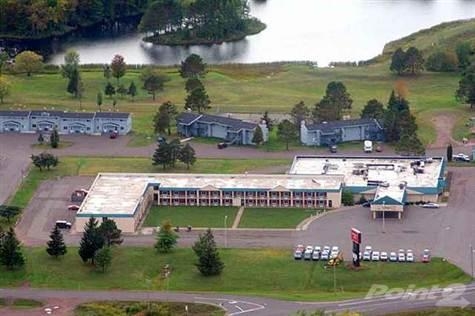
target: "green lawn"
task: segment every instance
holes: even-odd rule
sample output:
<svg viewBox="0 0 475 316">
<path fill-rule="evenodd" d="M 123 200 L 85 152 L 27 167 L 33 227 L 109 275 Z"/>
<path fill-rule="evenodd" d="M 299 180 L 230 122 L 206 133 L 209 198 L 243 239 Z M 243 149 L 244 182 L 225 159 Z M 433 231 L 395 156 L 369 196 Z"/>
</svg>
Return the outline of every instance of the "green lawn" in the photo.
<svg viewBox="0 0 475 316">
<path fill-rule="evenodd" d="M 439 307 L 441 308 L 424 310 L 417 311 L 403 312 L 387 314 L 387 316 L 430 316 L 434 315 L 439 316 L 471 316 L 475 315 L 475 309 L 470 307 L 465 308 L 451 307 Z"/>
<path fill-rule="evenodd" d="M 204 207 L 178 206 L 174 207 L 160 206 L 153 206 L 146 218 L 144 224 L 145 227 L 159 227 L 164 220 L 170 220 L 173 226 L 177 226 L 184 227 L 190 225 L 194 227 L 215 228 L 224 228 L 224 224 L 225 216 L 227 216 L 227 228 L 231 227 L 233 223 L 238 210 L 236 207 Z"/>
<path fill-rule="evenodd" d="M 58 260 L 49 257 L 43 247 L 24 249 L 27 261 L 25 269 L 15 271 L 7 271 L 0 267 L 0 287 L 19 286 L 26 283 L 30 286 L 43 288 L 88 289 L 164 290 L 167 282 L 160 277 L 161 269 L 167 263 L 173 268 L 169 281 L 169 291 L 206 291 L 263 296 L 297 300 L 331 300 L 362 296 L 366 294 L 371 285 L 375 283 L 404 288 L 411 284 L 422 288 L 433 284 L 444 285 L 452 283 L 468 282 L 470 278 L 460 269 L 448 263 L 436 258 L 429 264 L 416 263 L 412 264 L 388 263 L 363 263 L 362 269 L 356 272 L 342 264 L 336 268 L 337 292 L 333 292 L 333 269 L 325 269 L 322 262 L 293 261 L 291 249 L 218 249 L 225 265 L 222 275 L 214 277 L 204 277 L 199 274 L 194 265 L 197 260 L 191 248 L 180 248 L 169 254 L 158 254 L 153 247 L 142 248 L 128 247 L 114 248 L 112 265 L 106 273 L 99 272 L 89 265 L 83 264 L 77 253 L 77 248 L 70 247 L 66 256 Z"/>
<path fill-rule="evenodd" d="M 443 109 L 449 111 L 466 108 L 455 101 L 454 94 L 459 78 L 459 74 L 435 73 L 425 73 L 416 77 L 398 77 L 390 72 L 386 63 L 363 67 L 312 68 L 307 65 L 273 63 L 267 64 L 232 65 L 212 65 L 206 77 L 203 81 L 212 102 L 209 113 L 245 112 L 262 113 L 266 110 L 279 113 L 288 113 L 294 104 L 301 100 L 311 107 L 322 98 L 329 81 L 342 81 L 346 86 L 354 101 L 351 113 L 352 118 L 359 117 L 361 110 L 367 101 L 374 98 L 386 102 L 397 80 L 404 81 L 408 89 L 408 100 L 420 126 L 422 139 L 426 142 L 434 140 L 433 126 L 429 123 L 431 111 Z M 56 107 L 55 109 L 79 110 L 78 102 L 65 91 L 67 81 L 58 74 L 36 74 L 29 78 L 23 75 L 5 75 L 12 84 L 11 95 L 5 99 L 5 103 L 0 105 L 0 109 Z M 155 102 L 141 89 L 134 101 L 127 98 L 118 98 L 118 110 L 133 112 L 133 128 L 138 141 L 133 141 L 131 145 L 149 144 L 152 133 L 152 117 L 161 103 L 168 100 L 175 103 L 179 110 L 183 108 L 185 96 L 184 81 L 178 74 L 177 69 L 170 67 L 161 67 L 161 72 L 167 74 L 170 78 Z M 101 70 L 83 71 L 82 77 L 85 85 L 85 92 L 82 102 L 82 109 L 92 111 L 97 110 L 96 101 L 97 92 L 103 89 L 106 83 Z M 140 86 L 139 71 L 129 69 L 120 82 L 128 86 L 132 80 Z M 110 110 L 112 101 L 105 96 L 102 110 Z M 277 150 L 282 148 L 282 144 L 269 145 L 269 150 Z"/>
<path fill-rule="evenodd" d="M 239 224 L 239 228 L 295 228 L 301 221 L 310 216 L 316 214 L 317 210 L 312 209 L 280 208 L 245 208 Z"/>
</svg>

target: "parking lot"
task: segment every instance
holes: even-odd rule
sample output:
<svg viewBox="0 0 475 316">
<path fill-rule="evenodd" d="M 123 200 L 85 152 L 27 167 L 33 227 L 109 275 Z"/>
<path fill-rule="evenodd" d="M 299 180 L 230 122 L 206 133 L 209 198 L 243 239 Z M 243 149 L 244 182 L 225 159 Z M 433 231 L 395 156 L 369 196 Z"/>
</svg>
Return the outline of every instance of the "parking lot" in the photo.
<svg viewBox="0 0 475 316">
<path fill-rule="evenodd" d="M 65 220 L 74 223 L 75 212 L 67 209 L 68 205 L 73 204 L 70 200 L 71 194 L 74 190 L 82 188 L 89 188 L 95 178 L 91 177 L 65 177 L 57 180 L 44 181 L 36 192 L 29 205 L 24 211 L 20 222 L 17 226 L 17 233 L 23 240 L 27 240 L 29 245 L 44 244 L 45 238 L 48 238 L 50 232 L 57 220 Z"/>
</svg>

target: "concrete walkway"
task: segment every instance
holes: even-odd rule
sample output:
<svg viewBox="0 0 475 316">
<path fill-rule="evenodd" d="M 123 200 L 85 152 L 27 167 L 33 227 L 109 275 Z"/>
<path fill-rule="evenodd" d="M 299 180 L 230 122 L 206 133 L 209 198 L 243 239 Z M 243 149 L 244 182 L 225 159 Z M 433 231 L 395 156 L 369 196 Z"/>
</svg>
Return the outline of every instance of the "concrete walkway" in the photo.
<svg viewBox="0 0 475 316">
<path fill-rule="evenodd" d="M 239 209 L 232 226 L 231 229 L 237 229 L 239 225 L 240 221 L 244 211 L 244 207 L 242 205 Z"/>
</svg>

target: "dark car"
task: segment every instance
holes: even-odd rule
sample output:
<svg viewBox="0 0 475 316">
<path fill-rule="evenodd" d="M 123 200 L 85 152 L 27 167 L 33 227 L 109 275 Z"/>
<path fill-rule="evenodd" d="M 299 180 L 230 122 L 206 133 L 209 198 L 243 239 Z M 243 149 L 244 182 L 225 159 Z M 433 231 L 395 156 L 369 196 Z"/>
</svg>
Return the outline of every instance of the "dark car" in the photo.
<svg viewBox="0 0 475 316">
<path fill-rule="evenodd" d="M 332 153 L 337 153 L 337 145 L 330 145 L 329 147 L 329 151 Z"/>
<path fill-rule="evenodd" d="M 116 139 L 118 135 L 118 132 L 116 131 L 112 131 L 109 136 L 110 139 Z"/>
<path fill-rule="evenodd" d="M 60 229 L 69 229 L 73 226 L 72 225 L 71 223 L 64 220 L 58 220 L 57 222 L 56 220 L 55 226 Z"/>
<path fill-rule="evenodd" d="M 222 143 L 218 143 L 217 146 L 218 149 L 223 149 L 228 147 L 228 144 L 224 142 L 220 142 Z"/>
</svg>

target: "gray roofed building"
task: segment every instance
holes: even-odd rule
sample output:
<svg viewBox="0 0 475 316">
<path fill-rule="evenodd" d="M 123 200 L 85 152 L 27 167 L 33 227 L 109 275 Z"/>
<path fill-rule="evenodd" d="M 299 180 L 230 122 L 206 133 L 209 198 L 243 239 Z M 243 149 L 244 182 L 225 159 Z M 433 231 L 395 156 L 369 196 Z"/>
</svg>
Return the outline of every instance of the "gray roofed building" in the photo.
<svg viewBox="0 0 475 316">
<path fill-rule="evenodd" d="M 384 130 L 382 125 L 377 119 L 368 119 L 364 118 L 362 119 L 343 120 L 324 122 L 316 124 L 308 124 L 303 120 L 301 124 L 301 142 L 306 145 L 312 145 L 316 146 L 327 145 L 331 145 L 343 142 L 352 141 L 360 141 L 367 140 L 380 141 L 384 140 Z"/>
<path fill-rule="evenodd" d="M 213 115 L 184 112 L 179 115 L 176 120 L 178 133 L 186 137 L 213 137 L 222 139 L 231 144 L 239 144 L 246 145 L 253 144 L 252 140 L 257 126 L 260 126 L 263 133 L 264 142 L 268 140 L 268 132 L 266 124 L 258 124 L 228 117 Z"/>
<path fill-rule="evenodd" d="M 95 117 L 100 118 L 118 118 L 127 119 L 129 116 L 130 118 L 130 113 L 124 112 L 96 112 L 95 115 Z"/>
<path fill-rule="evenodd" d="M 5 110 L 0 110 L 0 117 L 27 117 L 30 115 L 30 111 L 23 111 Z"/>
</svg>

